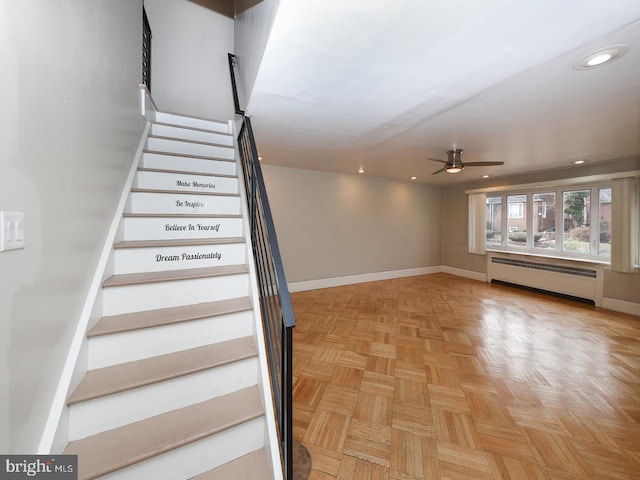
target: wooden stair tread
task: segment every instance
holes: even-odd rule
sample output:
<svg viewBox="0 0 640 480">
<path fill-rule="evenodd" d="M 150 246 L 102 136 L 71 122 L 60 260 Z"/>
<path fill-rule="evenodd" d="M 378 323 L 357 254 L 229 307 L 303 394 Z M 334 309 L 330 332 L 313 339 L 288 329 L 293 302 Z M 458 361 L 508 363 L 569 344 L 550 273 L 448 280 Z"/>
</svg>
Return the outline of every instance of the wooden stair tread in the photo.
<svg viewBox="0 0 640 480">
<path fill-rule="evenodd" d="M 236 175 L 230 175 L 224 174 L 203 172 L 199 172 L 180 170 L 174 170 L 142 167 L 139 167 L 137 171 L 144 172 L 168 173 L 175 174 L 180 174 L 198 176 L 218 177 L 223 178 L 229 178 L 236 179 L 239 177 Z"/>
<path fill-rule="evenodd" d="M 153 121 L 152 125 L 164 126 L 196 131 L 210 133 L 232 137 L 233 135 L 227 132 L 221 132 L 214 130 L 206 129 L 202 128 L 171 123 L 163 122 L 159 122 Z M 209 121 L 211 120 L 206 120 Z"/>
<path fill-rule="evenodd" d="M 246 265 L 228 265 L 226 266 L 221 266 L 174 270 L 155 272 L 146 272 L 126 274 L 114 275 L 110 277 L 103 282 L 103 287 L 110 287 L 162 282 L 167 281 L 184 280 L 217 276 L 249 273 Z"/>
<path fill-rule="evenodd" d="M 156 154 L 161 155 L 182 157 L 185 158 L 191 158 L 203 160 L 219 161 L 236 163 L 236 160 L 213 156 L 207 156 L 191 154 L 183 153 L 169 152 L 154 150 L 145 149 L 142 153 Z"/>
<path fill-rule="evenodd" d="M 243 311 L 249 310 L 253 307 L 248 296 L 236 298 L 169 308 L 122 314 L 103 317 L 98 322 L 87 334 L 89 338 L 98 336 L 178 323 Z"/>
<path fill-rule="evenodd" d="M 124 213 L 122 217 L 133 218 L 146 218 L 144 217 L 153 218 L 219 218 L 223 219 L 234 218 L 242 218 L 242 214 L 193 214 L 171 213 Z"/>
<path fill-rule="evenodd" d="M 270 480 L 271 478 L 269 465 L 267 461 L 266 453 L 264 449 L 260 449 L 243 456 L 235 460 L 192 478 L 191 480 L 219 480 L 240 479 L 263 480 Z"/>
<path fill-rule="evenodd" d="M 191 191 L 182 190 L 160 189 L 152 189 L 132 188 L 131 191 L 133 193 L 151 193 L 174 194 L 197 195 L 211 196 L 215 196 L 219 197 L 223 196 L 230 197 L 238 197 L 241 195 L 238 193 L 221 193 L 213 192 Z"/>
<path fill-rule="evenodd" d="M 153 139 L 167 140 L 179 142 L 209 146 L 234 149 L 234 145 L 228 145 L 211 142 L 206 142 L 188 139 L 155 135 L 147 135 L 149 136 L 146 138 Z"/>
<path fill-rule="evenodd" d="M 181 117 L 204 121 L 208 122 L 221 124 L 226 125 L 228 121 L 199 116 L 188 114 L 180 113 L 164 110 L 158 110 L 157 113 L 161 115 L 169 115 L 177 117 Z"/>
<path fill-rule="evenodd" d="M 214 344 L 194 348 L 135 361 L 92 370 L 88 371 L 67 401 L 69 405 L 152 384 L 253 357 L 258 354 L 252 337 L 244 337 Z"/>
<path fill-rule="evenodd" d="M 258 389 L 255 385 L 227 395 L 159 415 L 79 440 L 70 442 L 63 453 L 79 455 L 79 479 L 93 479 L 214 434 L 264 415 Z"/>
<path fill-rule="evenodd" d="M 131 248 L 163 247 L 176 246 L 187 246 L 210 245 L 216 245 L 240 243 L 245 243 L 245 237 L 224 237 L 222 238 L 183 239 L 171 240 L 146 240 L 124 241 L 114 244 L 114 249 Z"/>
</svg>

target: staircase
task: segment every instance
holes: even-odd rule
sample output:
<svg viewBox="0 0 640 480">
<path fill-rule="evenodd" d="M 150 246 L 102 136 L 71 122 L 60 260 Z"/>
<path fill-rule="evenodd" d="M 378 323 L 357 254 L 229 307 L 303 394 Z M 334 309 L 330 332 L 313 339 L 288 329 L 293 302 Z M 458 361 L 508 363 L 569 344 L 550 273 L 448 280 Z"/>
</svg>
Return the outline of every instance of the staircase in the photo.
<svg viewBox="0 0 640 480">
<path fill-rule="evenodd" d="M 272 479 L 269 450 L 265 443 L 267 425 L 261 390 L 259 357 L 251 292 L 249 264 L 232 136 L 227 123 L 156 112 L 142 159 L 127 202 L 110 263 L 113 273 L 102 284 L 102 318 L 88 331 L 86 345 L 89 369 L 68 399 L 69 441 L 64 453 L 78 455 L 79 479 L 99 478 L 172 480 L 189 479 Z"/>
</svg>

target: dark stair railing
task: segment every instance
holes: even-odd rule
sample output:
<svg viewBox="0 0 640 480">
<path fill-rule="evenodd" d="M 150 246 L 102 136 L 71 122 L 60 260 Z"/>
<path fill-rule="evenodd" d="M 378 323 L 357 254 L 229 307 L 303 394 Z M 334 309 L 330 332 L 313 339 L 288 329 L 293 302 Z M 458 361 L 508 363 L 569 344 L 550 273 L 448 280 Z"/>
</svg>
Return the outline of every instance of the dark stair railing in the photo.
<svg viewBox="0 0 640 480">
<path fill-rule="evenodd" d="M 284 476 L 286 480 L 293 480 L 293 415 L 292 392 L 292 330 L 295 326 L 295 320 L 276 235 L 250 119 L 240 107 L 235 76 L 235 55 L 228 54 L 230 73 L 236 114 L 242 116 L 242 124 L 238 138 L 238 144 L 243 172 L 249 215 L 253 253 L 256 268 L 261 312 L 265 333 L 272 392 L 276 413 Z"/>
<path fill-rule="evenodd" d="M 143 35 L 142 39 L 143 41 L 142 64 L 142 83 L 146 86 L 148 91 L 151 92 L 151 50 L 152 34 L 146 11 L 143 5 Z"/>
</svg>

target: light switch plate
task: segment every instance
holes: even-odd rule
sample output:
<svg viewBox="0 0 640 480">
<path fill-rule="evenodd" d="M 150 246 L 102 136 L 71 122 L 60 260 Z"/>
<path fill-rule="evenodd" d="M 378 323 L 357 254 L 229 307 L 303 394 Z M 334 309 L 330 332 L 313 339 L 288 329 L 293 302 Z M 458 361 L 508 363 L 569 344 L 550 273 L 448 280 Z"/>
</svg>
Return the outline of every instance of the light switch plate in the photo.
<svg viewBox="0 0 640 480">
<path fill-rule="evenodd" d="M 24 212 L 0 212 L 0 252 L 10 250 L 21 249 L 25 248 L 25 239 L 24 216 Z"/>
</svg>

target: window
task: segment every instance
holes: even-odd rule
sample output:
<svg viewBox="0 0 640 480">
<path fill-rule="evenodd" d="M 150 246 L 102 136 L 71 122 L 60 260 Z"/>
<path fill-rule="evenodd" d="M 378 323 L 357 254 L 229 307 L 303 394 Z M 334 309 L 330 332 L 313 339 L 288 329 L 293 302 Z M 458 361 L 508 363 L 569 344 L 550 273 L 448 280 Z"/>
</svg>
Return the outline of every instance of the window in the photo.
<svg viewBox="0 0 640 480">
<path fill-rule="evenodd" d="M 507 245 L 513 247 L 526 247 L 527 237 L 526 232 L 527 228 L 526 223 L 526 213 L 527 195 L 508 195 L 507 200 L 509 208 L 509 217 L 507 221 L 508 236 L 507 237 Z"/>
<path fill-rule="evenodd" d="M 523 218 L 524 208 L 524 203 L 516 201 L 511 200 L 512 197 L 510 197 L 509 204 L 509 218 Z"/>
<path fill-rule="evenodd" d="M 498 196 L 499 197 L 487 197 L 486 203 L 487 207 L 486 216 L 486 247 L 498 246 L 502 246 L 502 197 Z"/>
<path fill-rule="evenodd" d="M 591 259 L 601 261 L 609 261 L 611 249 L 611 189 L 609 185 L 596 185 L 564 188 L 496 193 L 488 194 L 486 200 L 486 248 L 490 250 L 506 250 L 535 253 L 551 256 Z M 501 209 L 506 203 L 507 209 Z"/>
<path fill-rule="evenodd" d="M 591 199 L 591 194 L 590 190 L 563 191 L 564 230 L 563 233 L 563 251 L 585 253 L 590 253 L 591 243 L 590 211 Z"/>
<path fill-rule="evenodd" d="M 556 232 L 556 192 L 548 192 L 546 193 L 534 193 L 532 205 L 533 235 L 533 249 L 555 250 L 556 246 L 555 236 Z"/>
<path fill-rule="evenodd" d="M 611 253 L 611 217 L 612 213 L 611 206 L 611 188 L 603 188 L 599 190 L 599 203 L 598 207 L 599 223 L 600 228 L 599 233 L 598 254 L 610 257 Z"/>
</svg>

